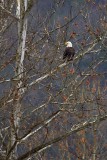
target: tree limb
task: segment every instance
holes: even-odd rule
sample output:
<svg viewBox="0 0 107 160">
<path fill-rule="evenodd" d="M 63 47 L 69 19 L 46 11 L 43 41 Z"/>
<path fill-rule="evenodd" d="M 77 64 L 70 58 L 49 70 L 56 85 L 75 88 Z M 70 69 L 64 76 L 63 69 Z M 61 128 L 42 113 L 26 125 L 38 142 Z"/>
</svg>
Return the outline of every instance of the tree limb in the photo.
<svg viewBox="0 0 107 160">
<path fill-rule="evenodd" d="M 9 11 L 6 9 L 1 5 L 0 6 L 0 7 L 3 11 L 4 12 L 9 15 L 9 16 L 13 18 L 17 21 L 18 21 L 20 20 Z"/>
<path fill-rule="evenodd" d="M 95 116 L 86 121 L 73 126 L 70 131 L 67 132 L 61 136 L 60 136 L 49 141 L 41 145 L 38 145 L 40 146 L 34 148 L 21 156 L 16 160 L 23 160 L 34 154 L 42 151 L 50 147 L 55 143 L 65 139 L 66 138 L 72 134 L 84 129 L 88 127 L 92 126 L 97 123 L 99 123 L 107 119 L 107 114 L 105 114 L 101 116 Z"/>
</svg>

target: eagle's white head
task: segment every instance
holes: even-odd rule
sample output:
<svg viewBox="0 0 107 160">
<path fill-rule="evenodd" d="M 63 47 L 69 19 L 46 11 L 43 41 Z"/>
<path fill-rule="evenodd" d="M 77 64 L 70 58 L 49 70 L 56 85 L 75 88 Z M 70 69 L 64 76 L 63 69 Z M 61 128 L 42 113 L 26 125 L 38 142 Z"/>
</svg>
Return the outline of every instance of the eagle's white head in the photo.
<svg viewBox="0 0 107 160">
<path fill-rule="evenodd" d="M 72 43 L 69 41 L 65 43 L 66 47 L 72 47 Z"/>
</svg>

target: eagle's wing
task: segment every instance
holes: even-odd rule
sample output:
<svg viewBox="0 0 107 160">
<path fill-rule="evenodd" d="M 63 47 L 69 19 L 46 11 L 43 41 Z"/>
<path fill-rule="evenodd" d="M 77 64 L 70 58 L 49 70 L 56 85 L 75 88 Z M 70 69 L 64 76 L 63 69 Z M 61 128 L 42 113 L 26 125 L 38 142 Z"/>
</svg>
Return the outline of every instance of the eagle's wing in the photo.
<svg viewBox="0 0 107 160">
<path fill-rule="evenodd" d="M 67 53 L 68 55 L 67 49 L 68 48 L 66 48 L 63 55 L 63 60 L 67 58 Z"/>
<path fill-rule="evenodd" d="M 69 48 L 69 53 L 68 60 L 73 60 L 73 58 L 75 54 L 75 49 L 72 47 Z"/>
<path fill-rule="evenodd" d="M 74 54 L 75 56 L 75 51 L 73 47 L 67 47 L 64 52 L 63 57 L 63 59 L 67 59 L 68 61 L 73 60 Z"/>
</svg>

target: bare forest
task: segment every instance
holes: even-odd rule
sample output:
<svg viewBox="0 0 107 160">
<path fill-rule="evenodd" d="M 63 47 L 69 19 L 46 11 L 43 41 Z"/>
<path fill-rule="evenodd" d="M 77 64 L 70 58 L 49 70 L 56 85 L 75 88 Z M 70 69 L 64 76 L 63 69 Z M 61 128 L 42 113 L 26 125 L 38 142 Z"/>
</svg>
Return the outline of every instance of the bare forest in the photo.
<svg viewBox="0 0 107 160">
<path fill-rule="evenodd" d="M 107 78 L 107 0 L 0 0 L 0 160 L 107 160 Z M 62 57 L 65 49 L 65 41 L 71 41 L 76 53 L 72 62 L 64 62 Z"/>
</svg>

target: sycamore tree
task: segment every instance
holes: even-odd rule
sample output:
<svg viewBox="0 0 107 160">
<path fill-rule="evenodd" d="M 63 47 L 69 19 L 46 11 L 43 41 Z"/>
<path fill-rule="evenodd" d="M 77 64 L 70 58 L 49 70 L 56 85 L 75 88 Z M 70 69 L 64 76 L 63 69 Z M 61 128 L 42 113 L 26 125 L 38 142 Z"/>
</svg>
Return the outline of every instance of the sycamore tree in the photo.
<svg viewBox="0 0 107 160">
<path fill-rule="evenodd" d="M 27 159 L 31 160 L 36 159 L 44 160 L 51 159 L 67 159 L 72 160 L 76 159 L 80 160 L 101 160 L 106 159 L 107 155 L 106 128 L 107 127 L 106 123 L 107 115 L 106 111 L 107 95 L 107 40 L 107 22 L 106 18 L 107 14 L 107 8 L 106 1 L 83 0 L 85 1 L 54 0 L 50 1 L 34 0 L 1 0 L 0 3 L 0 46 L 1 50 L 0 55 L 0 121 L 0 160 L 22 160 Z M 62 60 L 63 54 L 65 48 L 64 44 L 68 40 L 72 42 L 76 52 L 73 62 L 65 62 Z"/>
</svg>

